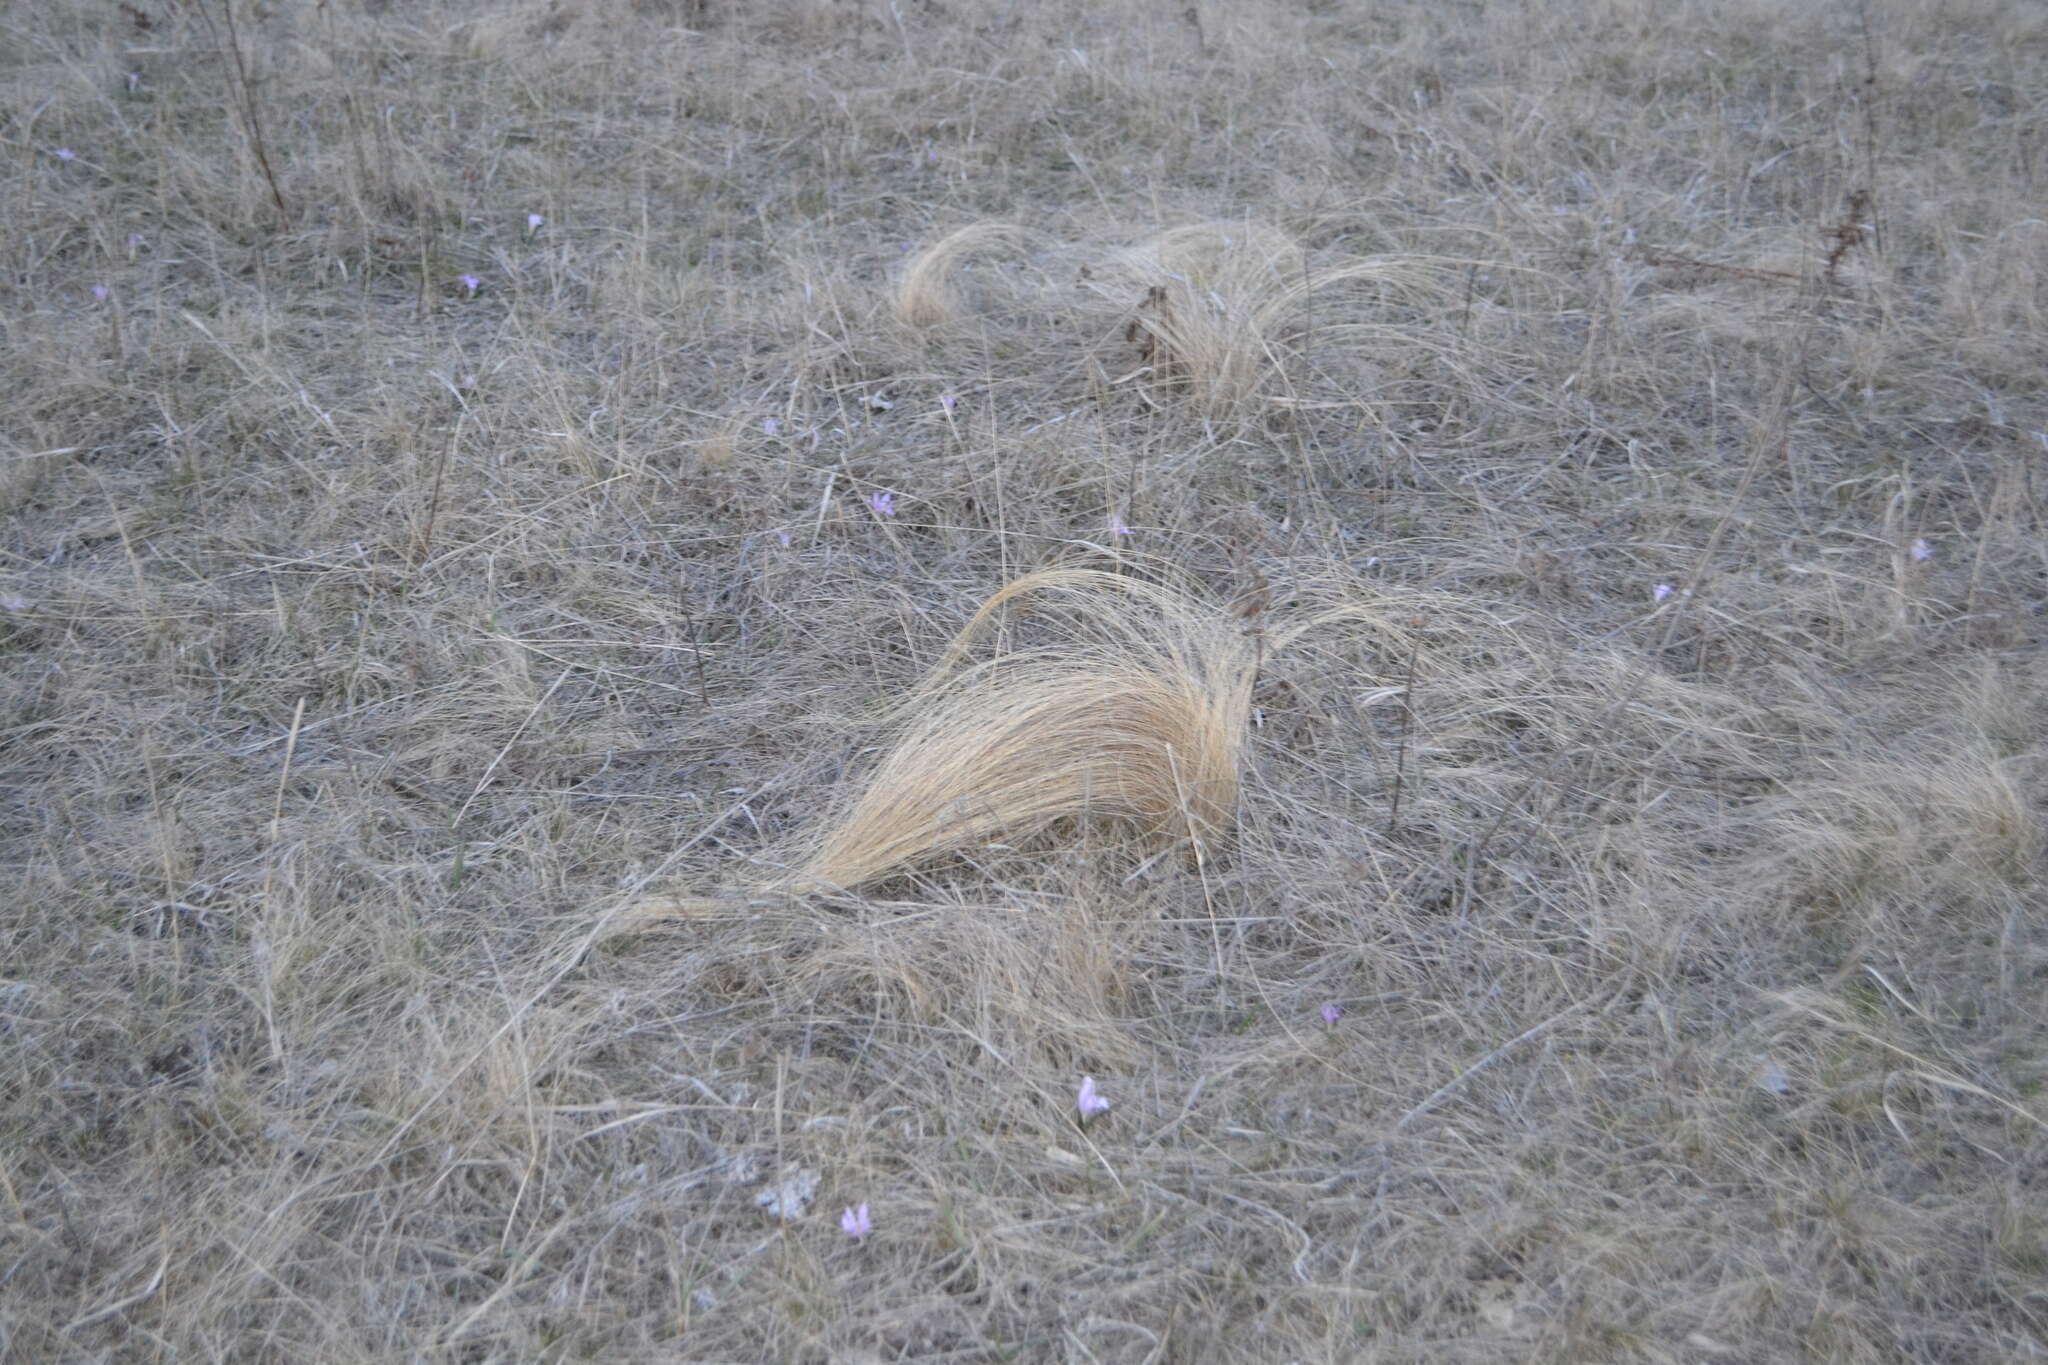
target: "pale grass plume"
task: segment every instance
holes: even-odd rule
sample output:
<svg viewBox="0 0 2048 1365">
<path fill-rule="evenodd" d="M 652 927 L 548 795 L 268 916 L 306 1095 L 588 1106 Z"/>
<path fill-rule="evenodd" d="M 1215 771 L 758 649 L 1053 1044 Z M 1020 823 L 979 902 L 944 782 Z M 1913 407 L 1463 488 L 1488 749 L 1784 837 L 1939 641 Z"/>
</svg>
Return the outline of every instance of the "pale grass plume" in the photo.
<svg viewBox="0 0 2048 1365">
<path fill-rule="evenodd" d="M 1353 257 L 1315 266 L 1300 243 L 1278 228 L 1255 222 L 1191 224 L 1170 229 L 1129 248 L 1110 253 L 1084 274 L 1087 286 L 1098 299 L 1121 310 L 1127 320 L 1114 339 L 1136 347 L 1124 357 L 1106 362 L 1114 385 L 1131 384 L 1160 404 L 1179 400 L 1205 417 L 1241 416 L 1301 400 L 1290 385 L 1290 367 L 1314 335 L 1353 351 L 1371 352 L 1375 341 L 1392 339 L 1384 305 L 1443 306 L 1439 261 L 1409 256 Z"/>
<path fill-rule="evenodd" d="M 1193 223 L 1174 227 L 1127 246 L 1085 241 L 1056 242 L 1015 224 L 987 220 L 957 229 L 915 253 L 897 282 L 891 303 L 898 322 L 915 331 L 933 331 L 1001 306 L 1017 319 L 1078 324 L 1110 389 L 1135 391 L 1154 407 L 1185 409 L 1204 419 L 1243 419 L 1320 401 L 1296 386 L 1310 373 L 1340 356 L 1345 366 L 1411 354 L 1419 347 L 1445 358 L 1461 344 L 1428 324 L 1454 307 L 1452 282 L 1463 278 L 1472 262 L 1412 253 L 1364 256 L 1339 253 L 1319 262 L 1296 236 L 1258 221 Z M 1006 266 L 1034 268 L 987 273 L 996 283 L 971 292 L 962 284 L 970 258 L 1006 255 Z"/>
<path fill-rule="evenodd" d="M 858 794 L 792 862 L 791 869 L 740 894 L 823 894 L 851 892 L 940 856 L 989 844 L 1026 842 L 1064 819 L 1085 818 L 1185 846 L 1199 864 L 1208 858 L 1235 822 L 1252 695 L 1262 656 L 1327 623 L 1377 620 L 1371 607 L 1347 603 L 1259 631 L 1186 587 L 1093 568 L 1056 566 L 1019 577 L 988 598 L 950 644 L 942 660 L 895 710 L 896 737 Z M 659 895 L 637 903 L 616 924 L 620 932 L 659 919 L 718 914 L 727 902 L 695 896 Z M 968 662 L 999 620 L 1034 639 Z"/>
<path fill-rule="evenodd" d="M 940 663 L 899 707 L 899 735 L 860 791 L 789 873 L 755 889 L 760 892 L 808 893 L 850 891 L 936 856 L 990 842 L 1025 840 L 1065 818 L 1085 816 L 1188 842 L 1200 858 L 1232 820 L 1257 660 L 1253 646 L 1222 612 L 1179 589 L 1095 569 L 1055 568 L 1019 577 L 989 598 L 953 641 Z M 971 665 L 966 660 L 1008 606 L 1028 599 L 1047 642 L 1004 650 Z M 636 905 L 626 923 L 717 911 L 719 901 L 659 896 Z"/>
<path fill-rule="evenodd" d="M 958 321 L 968 308 L 955 277 L 961 263 L 970 255 L 1000 249 L 1015 250 L 1029 246 L 1035 237 L 1027 229 L 1003 222 L 980 222 L 961 227 L 915 253 L 897 283 L 893 303 L 896 318 L 905 326 L 920 330 L 940 327 Z"/>
</svg>

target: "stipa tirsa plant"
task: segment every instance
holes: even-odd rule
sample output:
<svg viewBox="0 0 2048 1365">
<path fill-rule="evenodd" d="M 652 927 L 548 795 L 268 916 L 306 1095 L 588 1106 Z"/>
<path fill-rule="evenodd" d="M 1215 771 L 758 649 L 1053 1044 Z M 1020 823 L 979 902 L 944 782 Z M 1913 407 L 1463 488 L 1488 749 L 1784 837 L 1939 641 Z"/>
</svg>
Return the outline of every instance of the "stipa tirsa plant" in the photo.
<svg viewBox="0 0 2048 1365">
<path fill-rule="evenodd" d="M 922 329 L 941 327 L 959 320 L 967 308 L 954 277 L 967 257 L 997 249 L 1015 250 L 1033 245 L 1036 236 L 1021 227 L 998 222 L 980 222 L 959 228 L 914 255 L 897 283 L 893 301 L 896 318 L 909 328 Z"/>
<path fill-rule="evenodd" d="M 1175 396 L 1206 417 L 1246 416 L 1283 401 L 1296 399 L 1289 366 L 1316 335 L 1337 349 L 1370 353 L 1375 339 L 1393 340 L 1382 313 L 1388 303 L 1425 306 L 1442 300 L 1437 262 L 1412 257 L 1363 257 L 1315 268 L 1295 240 L 1271 227 L 1250 223 L 1178 227 L 1112 256 L 1089 271 L 1086 282 L 1100 301 L 1130 310 L 1123 338 L 1137 347 L 1138 368 L 1120 376 L 1161 402 Z"/>
<path fill-rule="evenodd" d="M 1097 357 L 1113 387 L 1130 387 L 1158 406 L 1185 406 L 1207 419 L 1252 417 L 1278 404 L 1305 400 L 1294 388 L 1311 341 L 1359 358 L 1418 344 L 1419 334 L 1402 326 L 1403 317 L 1439 317 L 1449 308 L 1448 265 L 1468 265 L 1419 256 L 1352 257 L 1318 267 L 1287 233 L 1256 223 L 1213 223 L 1176 227 L 1128 248 L 1058 247 L 1048 254 L 1066 259 L 1064 268 L 1047 268 L 1046 252 L 1012 282 L 1006 304 L 1021 310 L 1072 313 L 1078 281 L 1083 320 L 1104 344 Z M 928 331 L 959 321 L 968 305 L 955 279 L 970 256 L 1032 249 L 1034 235 L 1006 223 L 978 223 L 954 231 L 915 255 L 898 281 L 893 303 L 899 322 Z"/>
<path fill-rule="evenodd" d="M 1062 566 L 1013 580 L 983 603 L 929 675 L 897 709 L 897 735 L 856 797 L 813 839 L 795 848 L 786 870 L 736 895 L 846 893 L 939 856 L 1000 841 L 1021 842 L 1070 817 L 1106 821 L 1187 846 L 1203 861 L 1234 824 L 1254 684 L 1263 656 L 1326 621 L 1370 617 L 1367 607 L 1338 607 L 1261 631 L 1183 588 L 1099 569 Z M 718 914 L 731 900 L 664 894 L 640 901 L 617 924 L 621 930 L 659 919 Z M 1012 604 L 1029 610 L 1032 643 L 1004 648 L 975 663 L 968 659 Z"/>
</svg>

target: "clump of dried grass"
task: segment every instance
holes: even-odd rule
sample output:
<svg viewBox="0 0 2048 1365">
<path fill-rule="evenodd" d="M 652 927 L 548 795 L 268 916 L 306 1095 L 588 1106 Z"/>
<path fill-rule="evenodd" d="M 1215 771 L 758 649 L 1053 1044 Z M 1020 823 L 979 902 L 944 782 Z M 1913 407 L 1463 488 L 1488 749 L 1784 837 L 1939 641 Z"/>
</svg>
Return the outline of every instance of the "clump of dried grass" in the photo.
<svg viewBox="0 0 2048 1365">
<path fill-rule="evenodd" d="M 1101 569 L 1059 566 L 1017 578 L 986 600 L 895 715 L 901 731 L 861 792 L 788 872 L 754 888 L 756 892 L 807 894 L 850 891 L 933 858 L 996 841 L 1025 841 L 1068 818 L 1117 822 L 1151 837 L 1186 842 L 1199 863 L 1233 824 L 1253 687 L 1263 653 L 1326 621 L 1366 615 L 1361 607 L 1339 606 L 1267 636 L 1182 588 Z M 1044 642 L 1004 648 L 976 664 L 966 660 L 1007 609 L 1030 600 L 1030 632 Z M 672 894 L 641 901 L 623 924 L 717 912 L 721 901 Z"/>
<path fill-rule="evenodd" d="M 1288 366 L 1315 332 L 1355 350 L 1370 350 L 1374 332 L 1385 330 L 1370 305 L 1442 303 L 1433 290 L 1434 266 L 1423 257 L 1359 257 L 1314 267 L 1298 242 L 1276 228 L 1255 223 L 1209 223 L 1175 228 L 1114 254 L 1087 271 L 1086 282 L 1096 297 L 1129 312 L 1122 339 L 1136 346 L 1139 366 L 1116 377 L 1118 383 L 1140 381 L 1155 400 L 1175 395 L 1206 417 L 1240 414 L 1289 395 Z"/>
<path fill-rule="evenodd" d="M 1192 224 L 1175 227 L 1126 247 L 1083 242 L 1048 245 L 1026 229 L 1002 222 L 981 222 L 957 229 L 916 253 L 895 287 L 892 304 L 899 323 L 924 332 L 957 323 L 971 309 L 958 284 L 964 260 L 992 250 L 1036 251 L 1065 265 L 1019 276 L 1007 303 L 1020 312 L 1051 317 L 1076 313 L 1074 283 L 1081 285 L 1080 321 L 1109 347 L 1096 355 L 1113 388 L 1132 388 L 1158 407 L 1183 407 L 1207 419 L 1252 416 L 1279 404 L 1312 401 L 1297 388 L 1309 367 L 1301 363 L 1318 338 L 1333 355 L 1392 355 L 1415 347 L 1418 332 L 1404 325 L 1411 318 L 1438 319 L 1452 308 L 1446 265 L 1467 265 L 1418 254 L 1345 257 L 1318 266 L 1294 236 L 1257 222 Z M 1428 344 L 1437 351 L 1451 344 L 1438 334 Z"/>
<path fill-rule="evenodd" d="M 969 255 L 995 248 L 1028 246 L 1032 235 L 1018 226 L 1000 222 L 977 222 L 955 230 L 915 254 L 897 284 L 893 300 L 895 315 L 906 326 L 919 330 L 940 327 L 958 320 L 966 306 L 955 279 L 960 265 Z"/>
</svg>

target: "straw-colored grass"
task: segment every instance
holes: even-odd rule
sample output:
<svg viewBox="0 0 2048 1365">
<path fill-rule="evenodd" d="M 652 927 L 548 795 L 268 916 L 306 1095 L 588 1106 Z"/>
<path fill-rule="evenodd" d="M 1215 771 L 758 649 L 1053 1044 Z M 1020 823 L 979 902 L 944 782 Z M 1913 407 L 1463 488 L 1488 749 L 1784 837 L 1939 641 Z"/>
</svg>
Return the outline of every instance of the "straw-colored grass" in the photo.
<svg viewBox="0 0 2048 1365">
<path fill-rule="evenodd" d="M 1135 346 L 1135 366 L 1124 365 L 1111 382 L 1132 385 L 1158 402 L 1184 402 L 1206 417 L 1262 412 L 1271 400 L 1292 398 L 1298 358 L 1316 328 L 1329 329 L 1326 340 L 1373 326 L 1371 303 L 1397 300 L 1404 308 L 1422 301 L 1432 278 L 1428 263 L 1418 258 L 1369 258 L 1311 266 L 1303 249 L 1284 232 L 1256 221 L 1190 225 L 1168 230 L 1134 247 L 1108 254 L 1089 275 L 1090 292 L 1128 317 L 1121 339 Z M 1343 335 L 1341 344 L 1355 353 L 1370 353 L 1367 337 Z"/>
<path fill-rule="evenodd" d="M 2048 11 L 2035 0 L 1629 0 L 1536 4 L 461 0 L 421 5 L 47 0 L 0 17 L 0 985 L 0 1357 L 8 1361 L 1450 1361 L 1996 1365 L 2048 1358 L 2048 388 L 2048 159 L 2040 151 Z M 682 921 L 594 955 L 639 904 Z M 1112 1105 L 1083 1123 L 1082 1076 Z"/>
<path fill-rule="evenodd" d="M 949 645 L 940 662 L 898 709 L 898 734 L 861 788 L 791 869 L 753 883 L 750 894 L 849 893 L 938 856 L 1001 840 L 1006 846 L 1030 842 L 1062 820 L 1121 824 L 1153 840 L 1185 844 L 1199 867 L 1234 824 L 1254 686 L 1262 659 L 1326 624 L 1374 620 L 1369 606 L 1343 602 L 1294 621 L 1263 621 L 1264 601 L 1230 610 L 1183 587 L 1104 569 L 1059 566 L 1018 577 L 987 599 Z M 617 922 L 622 929 L 666 918 L 714 913 L 729 902 L 696 896 L 660 895 L 639 902 Z M 993 632 L 1001 636 L 993 657 L 968 663 L 977 646 Z M 1011 629 L 1036 637 L 1026 645 L 1009 640 Z"/>
<path fill-rule="evenodd" d="M 1411 253 L 1337 256 L 1315 261 L 1294 236 L 1268 223 L 1252 220 L 1183 224 L 1127 245 L 1082 241 L 1054 244 L 1012 224 L 986 221 L 955 229 L 914 253 L 895 286 L 891 300 L 897 320 L 917 331 L 934 332 L 968 318 L 1064 328 L 1069 344 L 1086 341 L 1088 352 L 1066 351 L 1065 363 L 1077 369 L 1084 357 L 1110 389 L 1137 393 L 1153 408 L 1187 412 L 1202 420 L 1257 421 L 1329 398 L 1321 365 L 1389 362 L 1422 349 L 1439 356 L 1464 349 L 1469 340 L 1431 334 L 1421 322 L 1439 318 L 1454 305 L 1454 281 L 1475 263 Z M 974 307 L 959 282 L 964 261 L 996 256 Z"/>
<path fill-rule="evenodd" d="M 893 301 L 895 315 L 903 325 L 918 330 L 938 328 L 961 320 L 969 306 L 957 277 L 966 259 L 1002 248 L 1014 251 L 1031 245 L 1036 235 L 1012 224 L 996 222 L 966 224 L 915 252 L 895 286 Z"/>
<path fill-rule="evenodd" d="M 901 732 L 853 800 L 796 868 L 761 884 L 757 890 L 789 893 L 850 892 L 929 858 L 996 840 L 1023 843 L 1066 818 L 1120 822 L 1154 836 L 1187 842 L 1198 861 L 1233 822 L 1259 649 L 1244 621 L 1181 590 L 1127 574 L 1087 568 L 1054 568 L 1017 578 L 984 602 L 906 703 Z M 1040 607 L 1033 634 L 1052 636 L 1041 643 L 1004 647 L 978 664 L 966 660 L 1014 604 Z M 708 911 L 719 902 L 671 897 L 644 901 L 625 922 Z"/>
</svg>

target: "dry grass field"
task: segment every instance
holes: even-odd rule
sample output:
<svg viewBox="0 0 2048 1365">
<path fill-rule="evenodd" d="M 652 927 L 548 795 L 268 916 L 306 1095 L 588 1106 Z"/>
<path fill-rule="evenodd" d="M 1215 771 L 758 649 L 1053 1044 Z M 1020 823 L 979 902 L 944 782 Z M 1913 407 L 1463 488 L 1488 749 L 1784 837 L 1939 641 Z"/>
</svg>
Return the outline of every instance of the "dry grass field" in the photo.
<svg viewBox="0 0 2048 1365">
<path fill-rule="evenodd" d="M 57 0 L 0 11 L 0 1356 L 12 1361 L 2028 1361 L 2048 1358 L 2048 13 L 2035 0 L 1242 0 L 600 0 Z"/>
</svg>

